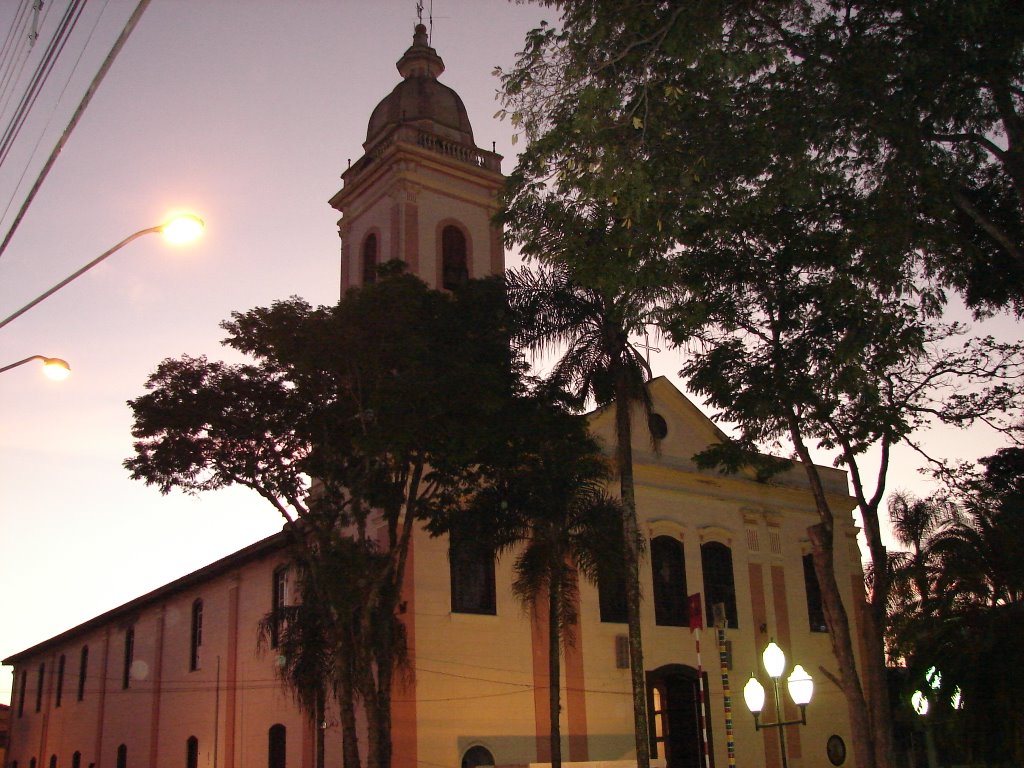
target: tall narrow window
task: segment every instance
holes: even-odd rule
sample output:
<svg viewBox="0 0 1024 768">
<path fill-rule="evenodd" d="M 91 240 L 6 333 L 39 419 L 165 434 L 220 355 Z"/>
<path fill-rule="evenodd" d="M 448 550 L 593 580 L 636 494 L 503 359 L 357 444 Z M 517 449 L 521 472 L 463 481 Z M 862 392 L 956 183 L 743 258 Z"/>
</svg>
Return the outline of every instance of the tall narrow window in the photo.
<svg viewBox="0 0 1024 768">
<path fill-rule="evenodd" d="M 81 754 L 79 751 L 75 751 L 72 756 L 71 768 L 81 768 Z"/>
<path fill-rule="evenodd" d="M 378 262 L 378 251 L 377 238 L 376 234 L 369 234 L 366 238 L 363 245 L 362 262 L 362 279 L 363 285 L 368 285 L 376 283 Z"/>
<path fill-rule="evenodd" d="M 80 654 L 80 661 L 78 681 L 77 700 L 82 701 L 84 697 L 87 674 L 89 652 L 88 645 L 82 647 Z"/>
<path fill-rule="evenodd" d="M 199 743 L 197 737 L 191 736 L 187 739 L 186 746 L 186 768 L 198 768 L 199 748 Z"/>
<path fill-rule="evenodd" d="M 284 725 L 280 724 L 275 724 L 269 729 L 268 736 L 268 768 L 286 768 L 286 729 Z"/>
<path fill-rule="evenodd" d="M 667 536 L 658 536 L 651 542 L 651 563 L 656 624 L 667 626 L 688 626 L 687 593 L 684 553 L 682 545 L 677 539 Z"/>
<path fill-rule="evenodd" d="M 49 763 L 49 768 L 57 768 L 57 757 L 55 754 L 51 756 Z"/>
<path fill-rule="evenodd" d="M 27 683 L 27 671 L 22 670 L 18 687 L 18 716 L 19 718 L 23 716 Z"/>
<path fill-rule="evenodd" d="M 197 599 L 192 603 L 191 616 L 190 649 L 190 657 L 189 668 L 191 672 L 200 669 L 200 654 L 202 643 L 203 611 L 203 600 Z"/>
<path fill-rule="evenodd" d="M 61 707 L 66 663 L 66 658 L 64 654 L 61 654 L 58 661 L 57 676 L 55 698 L 55 708 Z"/>
<path fill-rule="evenodd" d="M 35 712 L 40 712 L 42 707 L 43 692 L 45 681 L 45 664 L 40 664 L 38 669 L 37 692 L 35 706 Z"/>
<path fill-rule="evenodd" d="M 714 606 L 719 603 L 724 605 L 727 628 L 738 628 L 737 606 L 731 549 L 722 543 L 712 541 L 701 545 L 702 568 L 705 593 L 706 619 L 708 627 L 714 626 Z"/>
<path fill-rule="evenodd" d="M 271 646 L 275 648 L 279 645 L 284 624 L 282 613 L 283 609 L 288 605 L 288 591 L 287 566 L 281 566 L 274 570 L 272 581 Z"/>
<path fill-rule="evenodd" d="M 116 768 L 127 768 L 127 748 L 125 744 L 118 745 L 116 760 Z"/>
<path fill-rule="evenodd" d="M 625 554 L 621 535 L 615 535 L 602 545 L 608 547 L 607 554 L 599 560 L 597 570 L 597 582 L 599 601 L 599 616 L 602 623 L 626 623 L 628 618 L 627 609 Z"/>
<path fill-rule="evenodd" d="M 493 550 L 480 544 L 476 537 L 453 533 L 450 544 L 451 612 L 495 615 L 496 611 L 495 568 Z"/>
<path fill-rule="evenodd" d="M 812 554 L 803 555 L 803 570 L 810 632 L 827 632 L 821 591 L 814 566 Z"/>
<path fill-rule="evenodd" d="M 600 621 L 607 623 L 626 623 L 628 616 L 627 612 L 626 579 L 624 563 L 620 557 L 613 560 L 599 563 L 597 577 L 599 597 L 599 607 Z"/>
<path fill-rule="evenodd" d="M 130 685 L 130 677 L 134 654 L 134 627 L 130 627 L 125 631 L 124 640 L 122 678 L 122 688 L 127 689 Z"/>
<path fill-rule="evenodd" d="M 466 284 L 469 280 L 466 237 L 458 227 L 448 225 L 442 231 L 442 285 L 444 289 L 453 290 Z"/>
</svg>

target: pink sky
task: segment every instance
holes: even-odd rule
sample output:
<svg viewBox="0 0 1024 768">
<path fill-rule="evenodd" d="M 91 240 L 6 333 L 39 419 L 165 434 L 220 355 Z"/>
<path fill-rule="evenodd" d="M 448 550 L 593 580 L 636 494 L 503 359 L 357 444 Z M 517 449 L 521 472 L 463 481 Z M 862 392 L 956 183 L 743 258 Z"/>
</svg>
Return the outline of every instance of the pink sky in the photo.
<svg viewBox="0 0 1024 768">
<path fill-rule="evenodd" d="M 157 224 L 171 208 L 191 207 L 208 222 L 204 239 L 186 249 L 173 249 L 155 235 L 138 240 L 0 332 L 0 366 L 36 354 L 66 358 L 74 371 L 62 384 L 46 380 L 34 363 L 0 375 L 0 659 L 219 558 L 279 529 L 281 520 L 264 500 L 239 489 L 193 497 L 161 494 L 129 479 L 120 462 L 131 453 L 129 399 L 141 394 L 147 376 L 163 358 L 189 353 L 224 357 L 218 323 L 230 314 L 295 294 L 319 304 L 338 300 L 340 263 L 336 213 L 326 202 L 338 189 L 347 160 L 359 158 L 370 111 L 400 80 L 394 64 L 412 41 L 415 0 L 153 0 L 103 84 L 0 263 L 0 316 L 6 316 L 134 231 Z M 433 44 L 448 67 L 441 79 L 464 97 L 479 146 L 505 154 L 504 171 L 514 163 L 510 124 L 496 121 L 494 65 L 510 65 L 526 31 L 542 18 L 541 9 L 500 0 L 434 0 Z M 103 17 L 85 15 L 61 62 L 75 60 L 94 21 L 99 21 L 78 74 L 58 103 L 58 90 L 40 97 L 37 113 L 54 117 L 38 153 L 44 158 L 136 2 L 110 0 Z M 52 0 L 40 40 L 45 43 L 66 3 Z M 0 176 L 1 211 L 18 176 L 5 168 Z M 10 669 L 0 671 L 0 703 L 10 700 Z M 30 148 L 43 130 L 39 122 L 25 128 L 22 139 Z M 0 7 L 3 30 L 10 28 L 15 4 Z"/>
<path fill-rule="evenodd" d="M 0 316 L 5 316 L 134 231 L 160 223 L 171 208 L 192 208 L 208 222 L 204 239 L 185 250 L 175 250 L 153 235 L 139 240 L 0 332 L 0 366 L 33 354 L 63 357 L 73 366 L 72 378 L 58 384 L 45 379 L 34 364 L 0 375 L 0 659 L 20 651 L 279 530 L 281 520 L 264 500 L 234 488 L 196 498 L 160 493 L 130 480 L 120 463 L 131 453 L 129 400 L 142 393 L 144 381 L 160 360 L 185 354 L 225 357 L 218 323 L 231 313 L 297 294 L 314 303 L 333 303 L 339 296 L 339 246 L 335 212 L 328 205 L 348 160 L 359 158 L 370 111 L 399 80 L 393 64 L 410 44 L 416 16 L 414 0 L 154 0 L 100 89 L 0 264 Z M 479 146 L 503 153 L 506 174 L 514 165 L 511 125 L 496 120 L 494 65 L 510 66 L 526 32 L 551 11 L 501 0 L 434 0 L 433 44 L 448 67 L 441 79 L 464 98 Z M 27 125 L 23 142 L 29 149 L 41 134 L 40 159 L 49 151 L 96 68 L 135 5 L 135 0 L 110 0 L 101 16 L 86 15 L 61 64 L 74 62 L 95 22 L 81 68 L 60 100 L 58 88 L 42 97 L 36 114 L 53 122 Z M 663 351 L 651 358 L 657 373 L 675 377 L 679 353 Z M 19 167 L 0 171 L 0 212 L 16 187 Z M 41 39 L 45 42 L 66 2 L 50 0 Z M 921 484 L 904 452 L 896 486 Z M 964 455 L 980 455 L 995 445 L 971 440 L 957 448 Z M 0 670 L 0 702 L 10 701 L 10 669 Z M 4 3 L 0 12 L 4 30 L 10 27 L 15 3 Z"/>
</svg>

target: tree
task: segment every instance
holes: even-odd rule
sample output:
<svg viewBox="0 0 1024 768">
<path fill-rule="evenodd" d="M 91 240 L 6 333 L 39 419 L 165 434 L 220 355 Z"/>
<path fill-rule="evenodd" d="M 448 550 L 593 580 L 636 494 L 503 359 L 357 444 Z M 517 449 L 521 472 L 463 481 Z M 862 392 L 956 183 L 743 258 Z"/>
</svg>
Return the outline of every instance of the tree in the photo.
<svg viewBox="0 0 1024 768">
<path fill-rule="evenodd" d="M 861 180 L 867 179 L 887 199 L 875 234 L 881 238 L 912 239 L 932 271 L 962 291 L 970 305 L 984 311 L 1011 305 L 1020 311 L 1024 276 L 1024 21 L 1013 0 L 888 0 L 884 1 L 794 0 L 664 3 L 648 0 L 617 6 L 586 0 L 539 0 L 560 13 L 560 26 L 545 25 L 530 33 L 514 68 L 503 74 L 505 112 L 530 141 L 519 163 L 527 182 L 551 178 L 596 200 L 617 199 L 634 221 L 656 223 L 680 242 L 732 190 L 759 179 L 781 136 L 812 143 L 816 151 L 841 160 Z"/>
<path fill-rule="evenodd" d="M 527 267 L 507 272 L 506 285 L 513 330 L 512 343 L 520 349 L 540 352 L 565 348 L 549 376 L 550 383 L 571 393 L 578 408 L 592 398 L 599 406 L 614 402 L 616 431 L 615 462 L 623 505 L 621 518 L 635 740 L 639 766 L 646 768 L 650 760 L 640 614 L 641 592 L 639 578 L 640 545 L 633 478 L 631 411 L 638 403 L 649 412 L 649 396 L 645 384 L 646 361 L 628 339 L 644 329 L 654 294 L 637 282 L 628 287 L 598 283 L 598 287 L 584 287 L 562 261 L 549 268 L 532 271 Z M 554 261 L 567 252 L 581 255 L 581 261 L 594 267 L 603 257 L 614 258 L 621 252 L 610 246 L 622 237 L 623 228 L 614 222 L 600 224 L 592 218 L 575 218 L 566 212 L 550 230 L 559 234 L 547 240 L 524 238 L 524 253 L 543 252 Z M 533 221 L 547 228 L 547 215 Z"/>
<path fill-rule="evenodd" d="M 1018 638 L 1024 627 L 1024 528 L 1021 524 L 1021 494 L 1024 451 L 1017 447 L 1004 449 L 980 461 L 983 472 L 974 471 L 952 498 L 938 497 L 911 501 L 910 509 L 945 510 L 945 514 L 927 517 L 929 523 L 916 529 L 922 533 L 920 544 L 914 544 L 914 556 L 896 564 L 895 573 L 908 585 L 906 601 L 892 606 L 888 631 L 894 654 L 907 665 L 910 688 L 927 691 L 943 726 L 941 736 L 966 752 L 966 759 L 983 761 L 983 765 L 1018 765 L 1024 757 L 1024 718 L 1020 716 L 1023 659 Z"/>
<path fill-rule="evenodd" d="M 599 563 L 607 563 L 621 553 L 622 503 L 606 494 L 605 485 L 612 472 L 597 442 L 588 432 L 586 417 L 570 414 L 543 389 L 519 401 L 513 420 L 514 432 L 506 447 L 511 455 L 488 484 L 473 495 L 466 508 L 445 523 L 444 530 L 461 529 L 500 553 L 516 551 L 512 592 L 537 615 L 545 610 L 548 635 L 548 661 L 551 764 L 556 768 L 562 765 L 560 718 L 561 649 L 575 644 L 574 629 L 578 619 L 578 573 L 596 583 Z"/>
<path fill-rule="evenodd" d="M 530 139 L 508 191 L 513 211 L 546 194 L 558 195 L 576 210 L 612 205 L 629 225 L 634 260 L 606 265 L 605 281 L 626 280 L 660 251 L 675 254 L 677 271 L 660 285 L 679 289 L 660 318 L 678 342 L 706 344 L 686 370 L 693 387 L 743 429 L 740 454 L 752 458 L 759 443 L 786 442 L 801 460 L 814 493 L 822 524 L 812 530 L 819 579 L 832 606 L 830 624 L 859 757 L 867 766 L 888 764 L 886 703 L 865 701 L 838 592 L 830 593 L 832 515 L 809 454 L 818 444 L 848 466 L 876 564 L 887 562 L 877 529 L 889 448 L 922 422 L 928 409 L 943 419 L 953 414 L 922 405 L 936 376 L 956 376 L 955 367 L 932 369 L 926 347 L 944 298 L 936 277 L 965 289 L 968 300 L 983 308 L 1021 295 L 1013 268 L 1000 273 L 1004 299 L 980 298 L 996 281 L 975 266 L 1002 248 L 978 222 L 958 215 L 951 185 L 936 183 L 951 168 L 897 142 L 889 118 L 871 123 L 872 111 L 859 108 L 858 68 L 848 64 L 865 36 L 901 22 L 902 5 L 822 2 L 636 3 L 618 6 L 582 1 L 552 2 L 562 13 L 561 28 L 546 26 L 531 32 L 515 68 L 504 76 L 506 110 Z M 880 609 L 886 603 L 885 566 L 876 571 L 868 635 L 875 644 L 866 664 L 873 692 L 885 691 Z M 958 151 L 952 187 L 1001 172 L 976 153 Z M 873 492 L 857 461 L 873 443 L 881 446 L 882 460 Z M 987 192 L 1009 227 L 1020 220 L 1021 208 L 1002 204 L 1008 197 Z M 895 47 L 877 62 L 900 66 Z M 906 374 L 900 386 L 886 387 L 894 371 Z M 964 262 L 972 265 L 971 280 L 960 279 Z M 871 56 L 860 50 L 857 65 L 871 64 Z M 1004 178 L 985 189 L 1007 189 Z M 975 125 L 987 119 L 974 111 Z"/>
<path fill-rule="evenodd" d="M 310 675 L 327 667 L 342 713 L 346 768 L 359 768 L 360 752 L 353 740 L 356 704 L 366 712 L 366 766 L 388 768 L 391 757 L 391 693 L 404 648 L 404 630 L 398 612 L 409 542 L 417 521 L 430 519 L 463 498 L 478 483 L 480 467 L 476 459 L 499 430 L 479 430 L 479 423 L 502 424 L 501 413 L 518 386 L 518 368 L 510 360 L 499 281 L 473 282 L 454 295 L 433 291 L 395 267 L 376 284 L 349 291 L 337 306 L 315 308 L 296 298 L 231 316 L 226 344 L 254 359 L 252 363 L 228 365 L 190 357 L 164 361 L 145 385 L 149 391 L 130 403 L 134 416 L 135 455 L 124 463 L 134 477 L 167 492 L 175 488 L 194 494 L 234 484 L 253 488 L 281 513 L 298 555 L 304 595 L 324 608 L 290 625 L 285 637 L 303 643 L 303 655 L 285 660 L 301 701 L 313 701 L 305 691 Z M 306 669 L 304 631 L 309 626 L 320 633 Z M 369 526 L 370 521 L 381 523 L 379 533 Z"/>
</svg>

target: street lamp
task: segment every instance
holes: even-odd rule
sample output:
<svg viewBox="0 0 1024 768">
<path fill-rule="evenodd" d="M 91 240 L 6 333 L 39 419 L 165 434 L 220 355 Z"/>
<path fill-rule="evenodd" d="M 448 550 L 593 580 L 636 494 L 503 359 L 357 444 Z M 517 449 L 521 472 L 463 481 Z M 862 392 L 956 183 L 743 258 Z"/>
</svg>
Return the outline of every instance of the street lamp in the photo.
<svg viewBox="0 0 1024 768">
<path fill-rule="evenodd" d="M 43 364 L 43 370 L 45 375 L 49 378 L 58 381 L 65 379 L 70 375 L 70 367 L 68 363 L 62 359 L 58 358 L 52 358 L 40 355 L 33 355 L 13 363 L 0 368 L 0 374 L 35 360 L 40 360 Z"/>
<path fill-rule="evenodd" d="M 779 681 L 785 669 L 786 660 L 783 650 L 772 640 L 762 653 L 762 661 L 765 669 L 772 681 L 776 714 L 778 721 L 774 723 L 762 723 L 759 718 L 765 702 L 765 689 L 753 673 L 745 686 L 743 692 L 745 702 L 754 717 L 756 730 L 767 728 L 779 728 L 779 733 L 783 768 L 788 768 L 788 757 L 786 748 L 784 727 L 791 725 L 806 725 L 806 708 L 813 694 L 813 680 L 801 665 L 795 665 L 787 681 L 787 685 L 791 698 L 800 708 L 801 716 L 799 720 L 783 721 L 779 689 Z"/>
<path fill-rule="evenodd" d="M 188 213 L 174 215 L 162 224 L 141 230 L 130 235 L 72 274 L 0 322 L 0 329 L 5 326 L 128 244 L 142 236 L 154 233 L 162 233 L 169 242 L 176 244 L 183 244 L 196 239 L 204 229 L 204 222 L 196 215 Z"/>
</svg>

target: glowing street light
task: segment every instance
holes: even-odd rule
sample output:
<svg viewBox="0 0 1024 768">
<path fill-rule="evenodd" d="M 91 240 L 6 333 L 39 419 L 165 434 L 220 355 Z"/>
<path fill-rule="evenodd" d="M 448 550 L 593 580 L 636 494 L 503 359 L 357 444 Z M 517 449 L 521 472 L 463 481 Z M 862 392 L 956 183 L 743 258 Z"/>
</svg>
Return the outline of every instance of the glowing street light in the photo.
<svg viewBox="0 0 1024 768">
<path fill-rule="evenodd" d="M 35 360 L 40 360 L 43 364 L 43 371 L 46 376 L 52 380 L 59 381 L 67 378 L 70 374 L 70 366 L 65 360 L 58 358 L 52 358 L 40 355 L 34 355 L 0 368 L 0 374 Z"/>
<path fill-rule="evenodd" d="M 181 213 L 171 217 L 162 224 L 141 230 L 130 235 L 72 274 L 0 322 L 0 328 L 2 328 L 86 272 L 91 269 L 128 244 L 142 236 L 155 233 L 163 233 L 168 242 L 175 244 L 185 244 L 198 238 L 205 226 L 203 220 L 191 213 Z"/>
<path fill-rule="evenodd" d="M 762 661 L 765 669 L 772 681 L 776 713 L 779 720 L 774 723 L 762 723 L 759 718 L 765 702 L 766 694 L 764 687 L 753 674 L 745 685 L 743 692 L 745 702 L 754 717 L 756 730 L 767 728 L 779 728 L 783 768 L 788 768 L 788 758 L 783 727 L 791 725 L 806 725 L 806 708 L 812 698 L 813 690 L 813 680 L 801 665 L 795 665 L 787 681 L 787 686 L 792 700 L 800 707 L 801 715 L 799 720 L 783 721 L 779 687 L 779 681 L 785 670 L 786 662 L 785 655 L 781 648 L 772 640 L 762 653 Z"/>
</svg>

